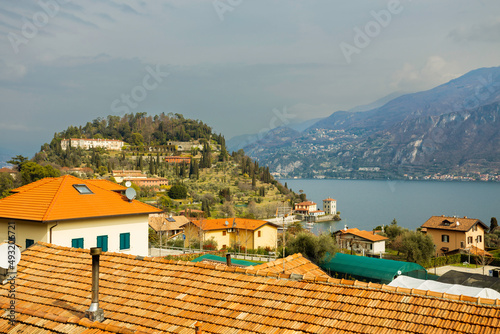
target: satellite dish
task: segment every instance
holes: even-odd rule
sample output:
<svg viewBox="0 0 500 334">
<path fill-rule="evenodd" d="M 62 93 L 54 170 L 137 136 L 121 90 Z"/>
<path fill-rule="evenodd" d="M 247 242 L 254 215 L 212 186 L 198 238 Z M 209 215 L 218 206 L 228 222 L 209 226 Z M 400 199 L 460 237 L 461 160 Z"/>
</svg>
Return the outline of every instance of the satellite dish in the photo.
<svg viewBox="0 0 500 334">
<path fill-rule="evenodd" d="M 21 258 L 21 253 L 19 248 L 17 245 L 8 243 L 4 243 L 0 244 L 0 267 L 5 269 L 9 269 L 9 266 L 17 266 Z M 13 262 L 9 262 L 9 256 L 12 256 L 10 255 L 14 255 L 14 257 Z"/>
<path fill-rule="evenodd" d="M 126 181 L 125 186 L 128 188 L 130 188 L 132 184 L 131 181 Z"/>
<path fill-rule="evenodd" d="M 227 227 L 229 224 L 229 223 L 226 219 L 225 224 Z"/>
<path fill-rule="evenodd" d="M 457 221 L 456 224 L 458 227 L 460 225 L 459 221 Z"/>
<path fill-rule="evenodd" d="M 136 195 L 136 191 L 132 188 L 127 188 L 125 192 L 125 194 L 129 201 L 133 201 L 131 200 L 135 199 Z"/>
</svg>

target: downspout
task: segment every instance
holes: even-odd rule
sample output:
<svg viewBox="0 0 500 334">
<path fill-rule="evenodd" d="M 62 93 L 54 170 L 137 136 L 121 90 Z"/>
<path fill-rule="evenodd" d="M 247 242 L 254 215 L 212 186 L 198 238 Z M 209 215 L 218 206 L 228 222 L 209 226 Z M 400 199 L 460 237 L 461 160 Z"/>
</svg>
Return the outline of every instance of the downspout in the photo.
<svg viewBox="0 0 500 334">
<path fill-rule="evenodd" d="M 58 222 L 56 222 L 56 224 L 49 228 L 49 243 L 53 244 L 52 243 L 52 229 L 57 226 L 58 226 Z"/>
</svg>

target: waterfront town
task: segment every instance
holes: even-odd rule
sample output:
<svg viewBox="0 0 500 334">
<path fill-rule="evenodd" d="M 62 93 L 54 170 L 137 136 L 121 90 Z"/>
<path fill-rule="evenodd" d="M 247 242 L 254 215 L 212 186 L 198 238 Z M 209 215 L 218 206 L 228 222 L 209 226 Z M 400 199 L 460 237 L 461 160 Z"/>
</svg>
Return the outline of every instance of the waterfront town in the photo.
<svg viewBox="0 0 500 334">
<path fill-rule="evenodd" d="M 143 168 L 103 170 L 96 166 L 63 167 L 51 176 L 32 179 L 34 163 L 17 157 L 16 164 L 0 170 L 4 178 L 13 178 L 19 186 L 8 190 L 0 201 L 1 232 L 5 254 L 10 255 L 0 271 L 3 284 L 0 300 L 4 313 L 0 321 L 0 331 L 7 333 L 333 333 L 341 332 L 360 333 L 374 332 L 427 333 L 443 332 L 494 333 L 500 326 L 499 229 L 494 218 L 488 223 L 472 217 L 431 216 L 415 232 L 399 226 L 396 220 L 367 231 L 344 224 L 343 228 L 319 235 L 310 232 L 314 225 L 342 219 L 337 201 L 329 196 L 319 204 L 307 199 L 306 193 L 296 194 L 272 179 L 264 167 L 256 167 L 243 156 L 218 159 L 224 150 L 212 142 L 213 165 L 203 172 L 191 169 L 193 183 L 189 183 L 188 165 L 203 158 L 203 145 L 176 142 L 175 152 L 162 158 L 155 148 L 146 151 L 164 162 L 146 158 Z M 98 148 L 122 153 L 138 166 L 143 158 L 123 143 L 72 139 L 63 151 L 74 149 L 89 153 Z M 204 179 L 209 185 L 215 178 L 229 187 L 217 193 L 218 200 L 210 202 L 211 195 L 201 193 Z"/>
</svg>

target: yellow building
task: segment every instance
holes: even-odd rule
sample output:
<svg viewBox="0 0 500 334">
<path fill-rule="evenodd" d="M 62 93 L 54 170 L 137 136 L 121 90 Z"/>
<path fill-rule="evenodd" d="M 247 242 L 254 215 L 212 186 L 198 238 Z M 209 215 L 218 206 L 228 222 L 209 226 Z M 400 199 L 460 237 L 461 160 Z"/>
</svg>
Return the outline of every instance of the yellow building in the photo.
<svg viewBox="0 0 500 334">
<path fill-rule="evenodd" d="M 255 249 L 268 247 L 272 249 L 276 249 L 277 237 L 277 225 L 266 221 L 252 219 L 236 218 L 229 218 L 225 219 L 194 220 L 184 225 L 184 231 L 186 239 L 186 248 L 192 242 L 200 240 L 205 241 L 213 238 L 217 243 L 219 249 L 233 247 L 238 244 L 247 249 Z"/>
<path fill-rule="evenodd" d="M 422 225 L 422 231 L 430 236 L 434 243 L 437 255 L 442 255 L 454 251 L 460 250 L 475 249 L 484 250 L 484 231 L 488 229 L 487 225 L 478 219 L 474 219 L 465 217 L 461 218 L 440 216 L 433 216 Z"/>
</svg>

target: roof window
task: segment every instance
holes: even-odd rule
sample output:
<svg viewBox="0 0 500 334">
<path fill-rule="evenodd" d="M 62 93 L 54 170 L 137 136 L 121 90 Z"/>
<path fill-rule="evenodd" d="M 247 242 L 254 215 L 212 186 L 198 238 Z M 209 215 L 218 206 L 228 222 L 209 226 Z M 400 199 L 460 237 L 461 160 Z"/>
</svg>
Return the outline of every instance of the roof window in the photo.
<svg viewBox="0 0 500 334">
<path fill-rule="evenodd" d="M 88 185 L 82 184 L 74 184 L 73 187 L 81 194 L 93 194 L 93 192 L 86 186 Z"/>
</svg>

